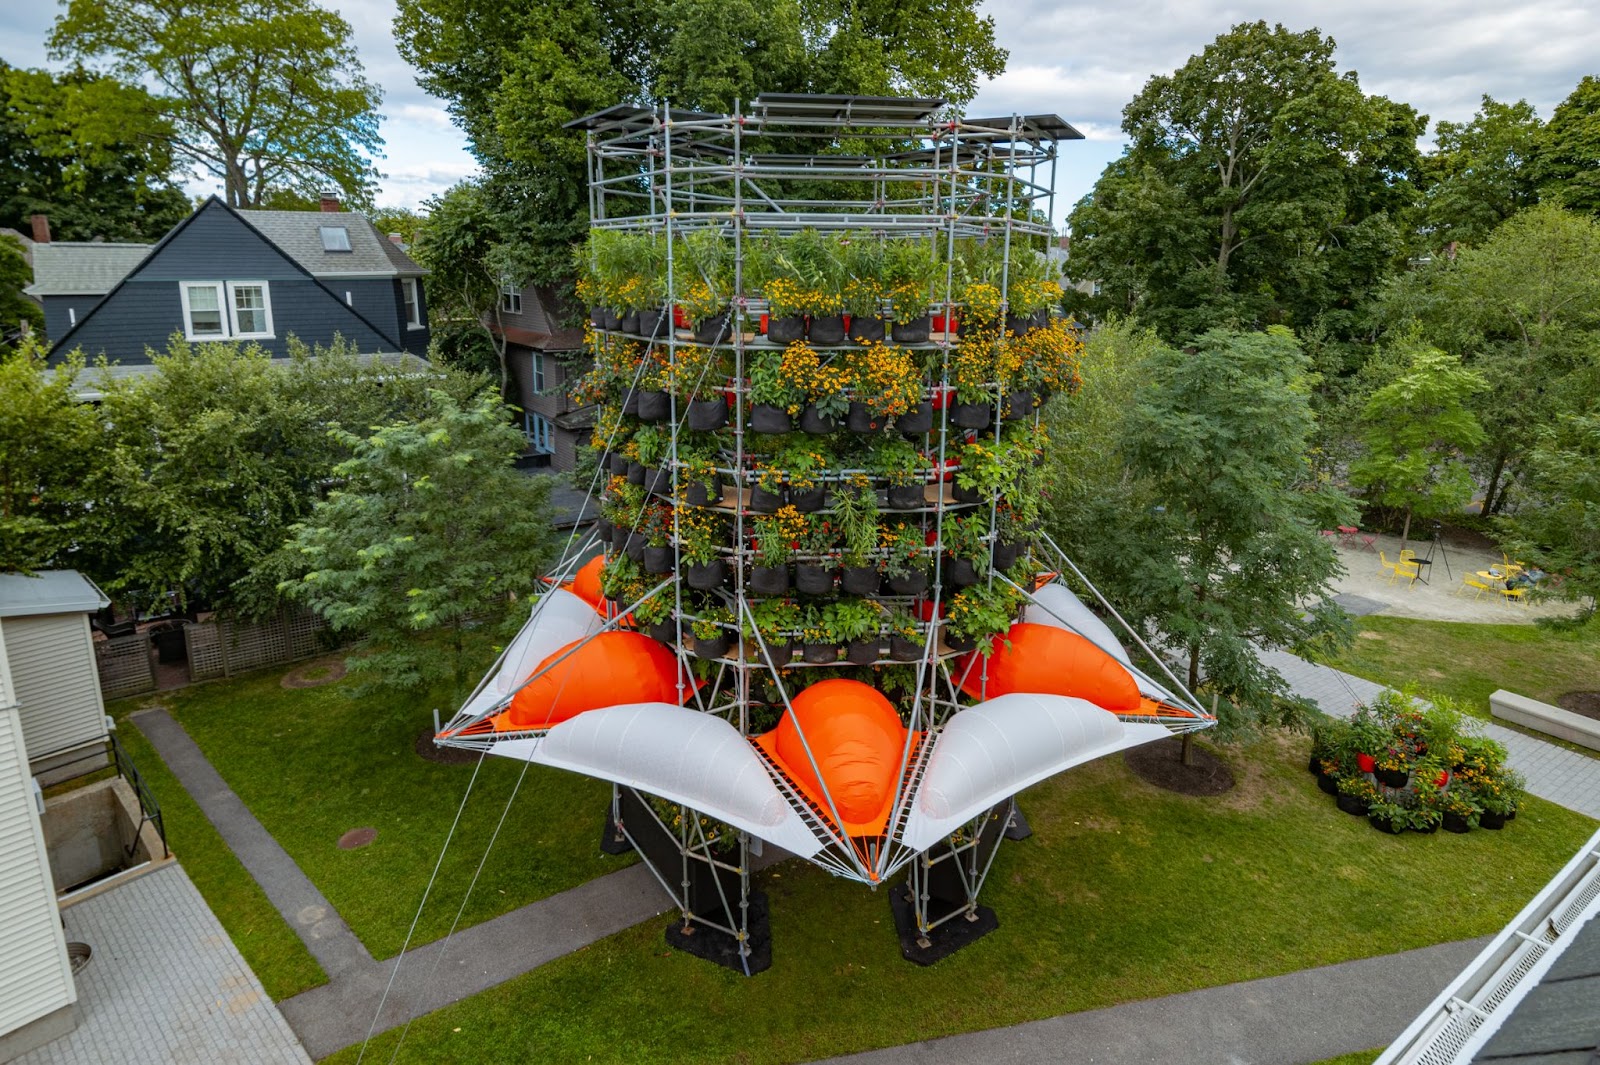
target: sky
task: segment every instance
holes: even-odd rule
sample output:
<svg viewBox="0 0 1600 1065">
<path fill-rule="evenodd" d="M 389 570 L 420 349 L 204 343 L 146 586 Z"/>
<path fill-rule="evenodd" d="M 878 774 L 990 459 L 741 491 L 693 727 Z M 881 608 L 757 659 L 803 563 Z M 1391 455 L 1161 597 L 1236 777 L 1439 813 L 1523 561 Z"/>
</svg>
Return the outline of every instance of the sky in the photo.
<svg viewBox="0 0 1600 1065">
<path fill-rule="evenodd" d="M 995 19 L 997 40 L 1011 53 L 1006 73 L 984 85 L 968 110 L 973 114 L 1056 113 L 1085 133 L 1087 140 L 1062 145 L 1054 214 L 1058 223 L 1093 183 L 1104 166 L 1123 152 L 1120 111 L 1151 75 L 1172 71 L 1235 23 L 1264 19 L 1297 31 L 1313 26 L 1336 39 L 1338 68 L 1358 71 L 1363 89 L 1409 103 L 1435 120 L 1469 120 L 1486 93 L 1502 100 L 1528 99 L 1545 119 L 1584 74 L 1600 74 L 1600 7 L 1591 0 L 1311 0 L 1241 3 L 1218 0 L 1124 0 L 1116 5 L 1023 0 L 989 0 L 981 10 Z M 440 101 L 420 90 L 392 39 L 393 0 L 323 0 L 350 21 L 367 76 L 385 89 L 380 204 L 413 207 L 475 171 L 475 162 Z M 42 42 L 57 9 L 39 0 L 0 3 L 0 56 L 15 66 L 48 66 Z M 197 195 L 221 190 L 214 179 L 195 179 L 189 190 Z"/>
</svg>

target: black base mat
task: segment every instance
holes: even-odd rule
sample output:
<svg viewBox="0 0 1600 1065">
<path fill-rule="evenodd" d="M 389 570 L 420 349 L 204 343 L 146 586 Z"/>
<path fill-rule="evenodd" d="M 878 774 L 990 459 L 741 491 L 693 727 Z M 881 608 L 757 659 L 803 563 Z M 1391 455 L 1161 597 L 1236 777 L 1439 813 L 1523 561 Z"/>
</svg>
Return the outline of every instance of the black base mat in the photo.
<svg viewBox="0 0 1600 1065">
<path fill-rule="evenodd" d="M 1004 831 L 1004 838 L 1019 841 L 1029 838 L 1032 834 L 1031 826 L 1019 806 L 1013 806 L 1011 817 Z"/>
<path fill-rule="evenodd" d="M 614 856 L 630 853 L 634 848 L 618 829 L 612 818 L 612 807 L 608 801 L 603 820 L 603 825 L 599 848 L 602 853 Z"/>
<path fill-rule="evenodd" d="M 978 940 L 998 928 L 997 916 L 989 907 L 978 905 L 975 920 L 970 921 L 960 916 L 937 926 L 928 935 L 929 947 L 918 946 L 919 936 L 908 885 L 898 884 L 889 891 L 889 900 L 903 958 L 922 966 L 931 965 Z M 955 908 L 930 900 L 930 920 L 936 920 Z"/>
<path fill-rule="evenodd" d="M 755 891 L 749 895 L 748 919 L 750 954 L 741 959 L 736 938 L 726 932 L 698 924 L 692 924 L 690 933 L 685 933 L 682 919 L 676 919 L 665 929 L 665 938 L 669 946 L 742 974 L 754 975 L 770 968 L 772 963 L 768 900 L 765 892 Z"/>
</svg>

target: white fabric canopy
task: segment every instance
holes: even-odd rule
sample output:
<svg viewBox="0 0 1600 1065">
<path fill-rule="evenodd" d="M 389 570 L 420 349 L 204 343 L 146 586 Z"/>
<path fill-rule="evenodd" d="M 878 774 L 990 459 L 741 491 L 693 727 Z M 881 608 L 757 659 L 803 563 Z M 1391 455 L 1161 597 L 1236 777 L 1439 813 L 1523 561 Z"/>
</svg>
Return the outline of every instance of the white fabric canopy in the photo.
<svg viewBox="0 0 1600 1065">
<path fill-rule="evenodd" d="M 640 703 L 590 710 L 551 728 L 541 742 L 521 741 L 497 745 L 494 751 L 647 791 L 733 825 L 804 858 L 821 851 L 822 843 L 780 792 L 758 754 L 731 724 L 716 716 L 666 703 Z"/>
<path fill-rule="evenodd" d="M 989 700 L 954 714 L 936 737 L 924 776 L 915 794 L 901 842 L 915 851 L 927 849 L 985 810 L 1034 783 L 1063 770 L 1113 752 L 1171 735 L 1162 725 L 1127 722 L 1085 700 L 1076 697 L 1015 693 Z"/>
<path fill-rule="evenodd" d="M 546 592 L 535 606 L 529 619 L 507 650 L 495 674 L 455 717 L 454 728 L 497 710 L 525 683 L 539 664 L 559 649 L 573 642 L 601 631 L 605 622 L 591 605 L 571 592 L 557 588 Z"/>
<path fill-rule="evenodd" d="M 1110 628 L 1096 615 L 1067 587 L 1058 583 L 1050 583 L 1032 593 L 1033 602 L 1026 606 L 1023 619 L 1026 623 L 1039 624 L 1071 631 L 1087 639 L 1130 670 L 1143 696 L 1178 706 L 1189 706 L 1189 700 L 1177 698 L 1166 688 L 1132 664 L 1129 654 Z"/>
</svg>

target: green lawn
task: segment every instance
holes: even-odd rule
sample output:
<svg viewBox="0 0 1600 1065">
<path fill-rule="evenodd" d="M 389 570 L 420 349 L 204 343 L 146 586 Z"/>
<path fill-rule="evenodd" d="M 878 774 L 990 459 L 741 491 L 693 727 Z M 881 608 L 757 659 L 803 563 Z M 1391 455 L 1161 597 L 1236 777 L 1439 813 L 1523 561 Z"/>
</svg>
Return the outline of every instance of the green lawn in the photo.
<svg viewBox="0 0 1600 1065">
<path fill-rule="evenodd" d="M 787 1063 L 1024 1021 L 1491 933 L 1501 927 L 1594 830 L 1593 821 L 1534 799 L 1503 833 L 1390 837 L 1338 812 L 1305 771 L 1305 740 L 1270 738 L 1226 753 L 1241 775 L 1241 787 L 1219 799 L 1188 799 L 1137 781 L 1115 758 L 1070 771 L 1025 793 L 1022 801 L 1036 835 L 1001 848 L 983 899 L 999 913 L 999 931 L 928 969 L 900 960 L 885 896 L 792 861 L 759 878 L 772 899 L 774 966 L 751 980 L 666 948 L 661 919 L 651 920 L 411 1025 L 399 1061 L 472 1063 L 491 1060 Z M 374 1041 L 379 1060 L 389 1060 L 398 1031 Z M 548 861 L 582 863 L 585 852 L 544 851 Z M 328 1060 L 349 1064 L 359 1055 L 354 1046 Z"/>
<path fill-rule="evenodd" d="M 278 1001 L 327 981 L 321 967 L 228 848 L 207 819 L 136 728 L 124 720 L 116 733 L 160 805 L 170 847 L 271 997 Z M 125 702 L 112 708 L 119 717 L 137 705 Z"/>
<path fill-rule="evenodd" d="M 1323 1060 L 1311 1065 L 1371 1065 L 1382 1052 L 1382 1048 L 1357 1052 Z"/>
<path fill-rule="evenodd" d="M 324 894 L 378 959 L 398 952 L 475 768 L 471 765 L 445 766 L 425 761 L 413 752 L 413 740 L 432 723 L 430 708 L 377 697 L 350 698 L 347 683 L 295 690 L 281 688 L 279 670 L 163 694 L 159 700 L 187 730 L 235 792 Z M 536 766 L 528 771 L 460 922 L 466 927 L 620 868 L 633 859 L 602 856 L 597 849 L 609 796 L 608 785 Z M 524 766 L 492 756 L 485 760 L 412 945 L 444 935 Z M 346 852 L 335 846 L 342 833 L 357 827 L 377 828 L 376 842 Z M 185 827 L 173 831 L 174 847 L 186 858 L 209 847 Z M 234 903 L 206 895 L 220 914 Z M 158 792 L 164 805 L 176 782 Z"/>
<path fill-rule="evenodd" d="M 1533 625 L 1444 622 L 1372 615 L 1358 621 L 1358 634 L 1353 646 L 1340 657 L 1327 659 L 1325 663 L 1359 676 L 1396 687 L 1413 681 L 1423 689 L 1460 699 L 1472 714 L 1489 718 L 1488 698 L 1493 691 L 1503 688 L 1548 703 L 1573 690 L 1600 690 L 1600 621 L 1576 630 L 1555 630 Z"/>
</svg>

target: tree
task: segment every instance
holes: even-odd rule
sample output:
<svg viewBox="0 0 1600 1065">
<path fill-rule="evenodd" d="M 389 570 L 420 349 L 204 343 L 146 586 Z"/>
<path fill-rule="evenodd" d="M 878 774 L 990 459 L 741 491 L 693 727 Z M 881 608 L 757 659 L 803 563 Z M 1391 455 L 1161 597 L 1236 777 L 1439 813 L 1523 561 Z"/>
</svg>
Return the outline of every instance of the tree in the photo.
<svg viewBox="0 0 1600 1065">
<path fill-rule="evenodd" d="M 1555 198 L 1568 207 L 1600 217 L 1600 77 L 1590 75 L 1583 78 L 1575 89 L 1554 111 L 1544 133 L 1534 168 L 1544 196 Z"/>
<path fill-rule="evenodd" d="M 1111 164 L 1069 217 L 1074 239 L 1068 268 L 1073 277 L 1099 280 L 1107 304 L 1146 318 L 1167 339 L 1190 338 L 1221 322 L 1308 324 L 1326 318 L 1339 336 L 1357 329 L 1357 308 L 1399 257 L 1403 244 L 1399 218 L 1414 198 L 1412 178 L 1420 162 L 1415 142 L 1427 124 L 1410 106 L 1362 93 L 1354 74 L 1334 71 L 1334 41 L 1312 30 L 1300 34 L 1260 22 L 1235 26 L 1170 75 L 1154 76 L 1124 110 L 1122 128 L 1132 141 L 1124 158 Z"/>
<path fill-rule="evenodd" d="M 69 360 L 53 371 L 45 369 L 45 351 L 35 340 L 24 340 L 16 351 L 0 354 L 0 572 L 35 570 L 73 565 L 72 554 L 89 516 L 90 488 L 103 458 L 101 425 L 93 407 L 77 401 L 72 391 L 73 374 L 82 368 L 81 360 Z"/>
<path fill-rule="evenodd" d="M 78 70 L 55 74 L 46 71 L 15 69 L 0 63 L 0 189 L 0 224 L 27 232 L 31 214 L 48 215 L 55 239 L 81 241 L 96 239 L 153 242 L 189 213 L 189 199 L 173 181 L 174 159 L 164 140 L 143 136 L 119 117 L 149 107 L 148 93 L 115 79 Z"/>
<path fill-rule="evenodd" d="M 15 347 L 28 332 L 43 332 L 44 317 L 40 306 L 21 291 L 32 281 L 32 271 L 24 256 L 23 246 L 13 236 L 0 234 L 0 358 Z"/>
<path fill-rule="evenodd" d="M 1076 449 L 1109 449 L 1120 458 L 1105 466 L 1092 458 L 1076 468 L 1095 472 L 1077 482 L 1078 499 L 1056 501 L 1057 529 L 1130 622 L 1183 654 L 1190 689 L 1205 685 L 1229 701 L 1224 724 L 1235 728 L 1278 717 L 1284 681 L 1255 654 L 1261 648 L 1302 647 L 1342 639 L 1348 622 L 1331 602 L 1329 582 L 1339 569 L 1337 554 L 1316 529 L 1351 512 L 1348 498 L 1310 477 L 1305 454 L 1313 428 L 1305 356 L 1290 331 L 1277 326 L 1264 333 L 1208 331 L 1190 352 L 1177 351 L 1132 327 L 1114 325 L 1089 338 L 1082 372 L 1091 410 L 1115 436 L 1097 443 L 1080 439 Z M 1101 369 L 1131 360 L 1135 367 L 1114 369 L 1111 388 L 1095 399 Z"/>
<path fill-rule="evenodd" d="M 509 381 L 506 339 L 500 325 L 501 290 L 505 284 L 521 287 L 532 268 L 523 261 L 513 235 L 515 223 L 499 211 L 480 183 L 468 180 L 427 201 L 428 214 L 413 250 L 418 261 L 430 271 L 429 290 L 434 352 L 446 362 L 475 370 L 491 370 L 498 376 L 501 395 L 505 395 Z"/>
<path fill-rule="evenodd" d="M 590 0 L 520 3 L 505 0 L 401 0 L 394 26 L 400 54 L 417 69 L 421 86 L 446 100 L 487 173 L 484 192 L 515 225 L 520 244 L 528 249 L 529 279 L 542 284 L 564 284 L 571 272 L 570 247 L 586 230 L 584 135 L 563 128 L 565 122 L 619 103 L 663 99 L 678 107 L 726 109 L 763 91 L 904 92 L 966 102 L 975 94 L 979 80 L 1002 72 L 1006 53 L 995 45 L 993 21 L 975 14 L 976 0 L 896 2 L 892 0 L 783 0 L 762 5 L 749 0 Z"/>
<path fill-rule="evenodd" d="M 1495 228 L 1521 210 L 1538 202 L 1538 189 L 1533 170 L 1544 128 L 1533 107 L 1523 99 L 1507 105 L 1484 95 L 1481 108 L 1468 123 L 1438 122 L 1435 131 L 1437 149 L 1423 159 L 1422 170 L 1425 195 L 1423 218 L 1427 230 L 1426 247 L 1435 252 L 1454 241 L 1473 246 L 1484 241 Z"/>
<path fill-rule="evenodd" d="M 434 412 L 417 422 L 389 424 L 363 438 L 338 430 L 340 441 L 354 453 L 335 470 L 342 483 L 294 531 L 290 549 L 302 555 L 305 575 L 281 585 L 285 594 L 308 603 L 338 631 L 360 634 L 365 652 L 351 667 L 374 686 L 414 692 L 449 682 L 451 699 L 465 697 L 469 682 L 468 632 L 477 625 L 496 631 L 519 619 L 513 600 L 525 600 L 539 588 L 539 573 L 549 554 L 551 528 L 547 505 L 549 480 L 521 475 L 512 464 L 524 445 L 520 433 L 506 423 L 497 397 L 486 391 L 465 405 L 441 392 L 433 395 Z"/>
<path fill-rule="evenodd" d="M 1535 560 L 1546 570 L 1562 578 L 1555 592 L 1563 599 L 1581 604 L 1574 621 L 1592 617 L 1600 600 L 1600 404 L 1592 400 L 1585 412 L 1565 415 L 1540 431 L 1528 463 L 1530 476 L 1519 495 L 1522 505 L 1502 524 L 1514 539 L 1510 548 Z"/>
<path fill-rule="evenodd" d="M 353 204 L 369 203 L 377 172 L 368 158 L 381 149 L 377 113 L 382 91 L 364 77 L 345 19 L 306 0 L 71 0 L 47 40 L 53 58 L 104 63 L 111 74 L 137 85 L 152 81 L 156 90 L 143 104 L 123 108 L 117 116 L 129 130 L 168 144 L 174 153 L 224 181 L 226 202 L 236 207 L 258 207 L 268 190 L 279 186 L 312 195 L 331 183 Z"/>
<path fill-rule="evenodd" d="M 1402 342 L 1392 355 L 1406 364 L 1406 373 L 1371 394 L 1363 410 L 1359 432 L 1365 452 L 1349 466 L 1350 483 L 1366 489 L 1373 503 L 1404 510 L 1400 549 L 1405 550 L 1413 515 L 1440 516 L 1459 512 L 1472 496 L 1473 480 L 1463 455 L 1483 443 L 1484 431 L 1469 406 L 1472 397 L 1487 386 L 1480 375 L 1461 366 L 1460 360 L 1414 339 Z"/>
</svg>

